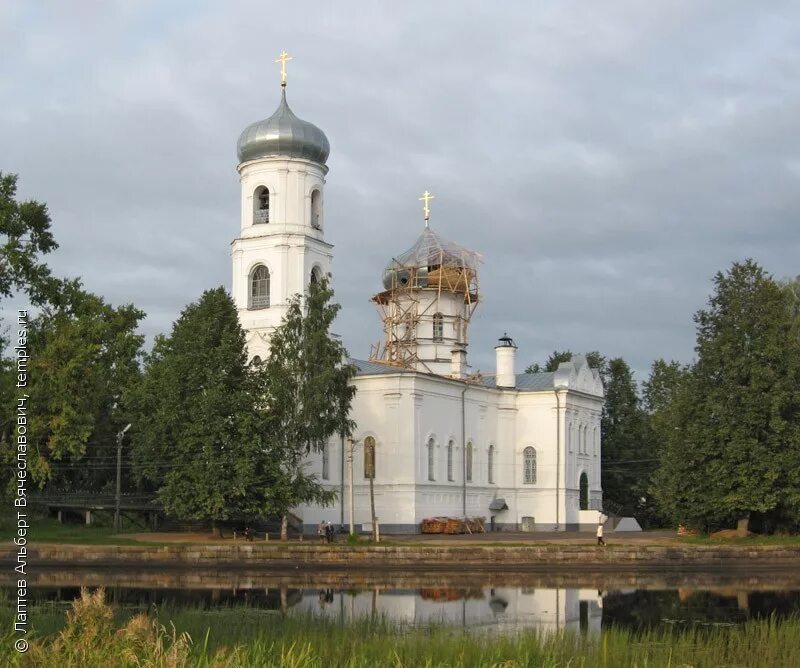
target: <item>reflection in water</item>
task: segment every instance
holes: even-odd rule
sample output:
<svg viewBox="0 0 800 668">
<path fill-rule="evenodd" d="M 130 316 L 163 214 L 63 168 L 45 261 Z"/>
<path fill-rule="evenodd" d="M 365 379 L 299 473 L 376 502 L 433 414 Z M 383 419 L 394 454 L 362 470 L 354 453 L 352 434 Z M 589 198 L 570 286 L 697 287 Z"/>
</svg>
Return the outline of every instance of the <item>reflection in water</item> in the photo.
<svg viewBox="0 0 800 668">
<path fill-rule="evenodd" d="M 111 586 L 107 588 L 107 600 L 129 609 L 158 607 L 222 610 L 245 606 L 256 609 L 282 611 L 291 616 L 311 616 L 348 623 L 364 617 L 379 616 L 397 624 L 415 626 L 445 625 L 469 629 L 486 629 L 507 633 L 534 628 L 542 631 L 571 630 L 581 633 L 596 632 L 610 625 L 639 629 L 668 625 L 712 625 L 740 623 L 749 619 L 773 615 L 778 619 L 800 614 L 800 588 L 787 591 L 720 589 L 659 589 L 599 590 L 592 588 L 567 588 L 506 586 L 461 588 L 429 586 L 416 588 L 404 588 L 378 585 L 358 588 L 339 588 L 328 586 L 293 586 L 277 581 L 274 586 L 243 589 L 160 589 Z M 33 589 L 32 603 L 48 600 L 68 602 L 80 595 L 79 587 L 41 588 Z M 8 599 L 12 591 L 4 587 Z"/>
<path fill-rule="evenodd" d="M 537 628 L 543 630 L 572 629 L 584 631 L 600 629 L 602 621 L 602 598 L 596 590 L 558 589 L 525 590 L 517 587 L 481 589 L 433 588 L 401 590 L 375 587 L 369 590 L 353 591 L 327 589 L 316 591 L 303 591 L 297 605 L 290 610 L 290 614 L 314 616 L 349 621 L 378 614 L 398 624 L 426 627 L 433 625 L 443 625 L 473 629 L 490 628 L 504 633 L 529 628 Z"/>
</svg>

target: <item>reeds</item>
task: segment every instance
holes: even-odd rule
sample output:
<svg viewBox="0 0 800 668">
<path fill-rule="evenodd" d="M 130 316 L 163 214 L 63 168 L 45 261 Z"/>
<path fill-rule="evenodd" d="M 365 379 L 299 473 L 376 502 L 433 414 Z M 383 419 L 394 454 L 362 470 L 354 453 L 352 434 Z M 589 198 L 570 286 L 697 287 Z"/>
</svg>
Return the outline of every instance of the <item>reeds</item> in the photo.
<svg viewBox="0 0 800 668">
<path fill-rule="evenodd" d="M 113 608 L 106 603 L 102 589 L 92 593 L 86 591 L 67 613 L 63 629 L 51 635 L 30 638 L 30 650 L 22 656 L 14 651 L 11 633 L 0 639 L 0 665 L 66 668 L 185 668 L 283 667 L 292 668 L 350 668 L 390 666 L 394 668 L 487 666 L 509 668 L 533 666 L 545 668 L 702 667 L 743 666 L 779 668 L 797 665 L 800 648 L 800 619 L 753 621 L 737 626 L 645 630 L 605 629 L 600 633 L 522 631 L 515 635 L 495 635 L 484 631 L 467 633 L 446 626 L 424 629 L 397 625 L 381 617 L 365 618 L 349 624 L 316 618 L 300 617 L 235 608 L 213 613 L 204 610 L 162 611 L 157 615 L 138 614 L 116 622 Z"/>
</svg>

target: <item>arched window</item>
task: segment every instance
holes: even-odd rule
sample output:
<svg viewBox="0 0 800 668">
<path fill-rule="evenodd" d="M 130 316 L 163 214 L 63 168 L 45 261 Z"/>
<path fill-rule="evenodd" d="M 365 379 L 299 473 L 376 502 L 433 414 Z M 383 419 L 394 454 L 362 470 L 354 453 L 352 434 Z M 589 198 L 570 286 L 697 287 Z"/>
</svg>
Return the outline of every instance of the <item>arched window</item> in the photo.
<svg viewBox="0 0 800 668">
<path fill-rule="evenodd" d="M 270 274 L 268 269 L 263 265 L 259 265 L 252 271 L 250 281 L 250 298 L 249 309 L 261 309 L 270 307 Z"/>
<path fill-rule="evenodd" d="M 472 482 L 473 478 L 473 446 L 472 442 L 468 442 L 465 451 L 465 455 L 466 459 L 465 463 L 466 475 L 466 482 Z"/>
<path fill-rule="evenodd" d="M 532 447 L 526 447 L 523 452 L 524 484 L 536 484 L 537 477 L 537 473 L 536 450 Z"/>
<path fill-rule="evenodd" d="M 254 211 L 253 214 L 253 224 L 265 224 L 269 223 L 270 194 L 268 189 L 264 186 L 259 186 L 254 193 L 253 202 Z"/>
<path fill-rule="evenodd" d="M 454 441 L 450 440 L 447 447 L 447 481 L 454 481 L 453 468 L 453 461 Z"/>
<path fill-rule="evenodd" d="M 598 428 L 594 426 L 593 431 L 593 456 L 597 457 L 598 451 Z"/>
<path fill-rule="evenodd" d="M 573 452 L 573 427 L 572 423 L 568 421 L 567 424 L 566 434 L 567 446 L 569 452 Z"/>
<path fill-rule="evenodd" d="M 315 229 L 321 229 L 321 194 L 319 190 L 314 190 L 311 195 L 311 226 Z"/>
<path fill-rule="evenodd" d="M 250 363 L 253 366 L 258 366 L 262 364 L 262 360 L 260 356 L 256 355 L 252 359 Z"/>
<path fill-rule="evenodd" d="M 434 453 L 435 444 L 434 439 L 430 438 L 427 445 L 428 469 L 428 481 L 435 481 L 435 451 Z"/>
<path fill-rule="evenodd" d="M 322 448 L 322 480 L 328 480 L 330 476 L 330 469 L 329 444 L 325 443 Z"/>
<path fill-rule="evenodd" d="M 364 478 L 367 479 L 375 478 L 375 447 L 376 443 L 374 437 L 369 436 L 364 439 Z"/>
<path fill-rule="evenodd" d="M 587 437 L 588 427 L 583 425 L 582 432 L 582 454 L 588 454 Z"/>
<path fill-rule="evenodd" d="M 310 277 L 310 284 L 318 284 L 321 279 L 321 271 L 318 266 L 314 266 L 311 272 Z"/>
<path fill-rule="evenodd" d="M 488 481 L 489 484 L 494 484 L 494 463 L 495 449 L 494 445 L 490 445 L 488 451 L 487 465 Z"/>
<path fill-rule="evenodd" d="M 443 316 L 440 312 L 433 315 L 433 341 L 443 341 Z"/>
<path fill-rule="evenodd" d="M 589 510 L 589 499 L 588 478 L 586 473 L 582 471 L 579 481 L 579 498 L 580 510 Z"/>
</svg>

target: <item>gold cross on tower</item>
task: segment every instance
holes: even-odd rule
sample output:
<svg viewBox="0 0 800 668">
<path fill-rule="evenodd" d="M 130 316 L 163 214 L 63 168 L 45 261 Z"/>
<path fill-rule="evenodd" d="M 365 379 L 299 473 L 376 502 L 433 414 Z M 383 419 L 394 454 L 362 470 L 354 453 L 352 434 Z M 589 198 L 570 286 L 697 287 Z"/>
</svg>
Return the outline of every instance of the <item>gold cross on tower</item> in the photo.
<svg viewBox="0 0 800 668">
<path fill-rule="evenodd" d="M 427 228 L 430 215 L 429 200 L 436 198 L 430 192 L 426 190 L 423 194 L 419 199 L 419 200 L 424 202 L 423 210 L 424 212 L 425 227 Z"/>
<path fill-rule="evenodd" d="M 284 87 L 286 86 L 286 81 L 287 77 L 286 72 L 286 62 L 292 59 L 285 50 L 282 50 L 280 57 L 273 62 L 277 63 L 281 63 L 281 86 Z"/>
</svg>

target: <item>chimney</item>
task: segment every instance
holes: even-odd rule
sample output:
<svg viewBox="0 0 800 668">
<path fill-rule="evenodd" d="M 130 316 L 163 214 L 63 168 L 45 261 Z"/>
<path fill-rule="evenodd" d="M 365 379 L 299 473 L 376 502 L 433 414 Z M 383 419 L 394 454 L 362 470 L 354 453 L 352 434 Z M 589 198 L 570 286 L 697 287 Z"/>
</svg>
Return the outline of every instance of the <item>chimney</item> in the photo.
<svg viewBox="0 0 800 668">
<path fill-rule="evenodd" d="M 457 344 L 451 351 L 451 377 L 457 379 L 463 379 L 466 375 L 466 348 L 461 344 Z"/>
<path fill-rule="evenodd" d="M 514 388 L 516 385 L 515 368 L 515 355 L 517 347 L 512 339 L 504 332 L 504 336 L 499 339 L 499 344 L 495 347 L 496 355 L 496 386 L 503 388 Z"/>
</svg>

